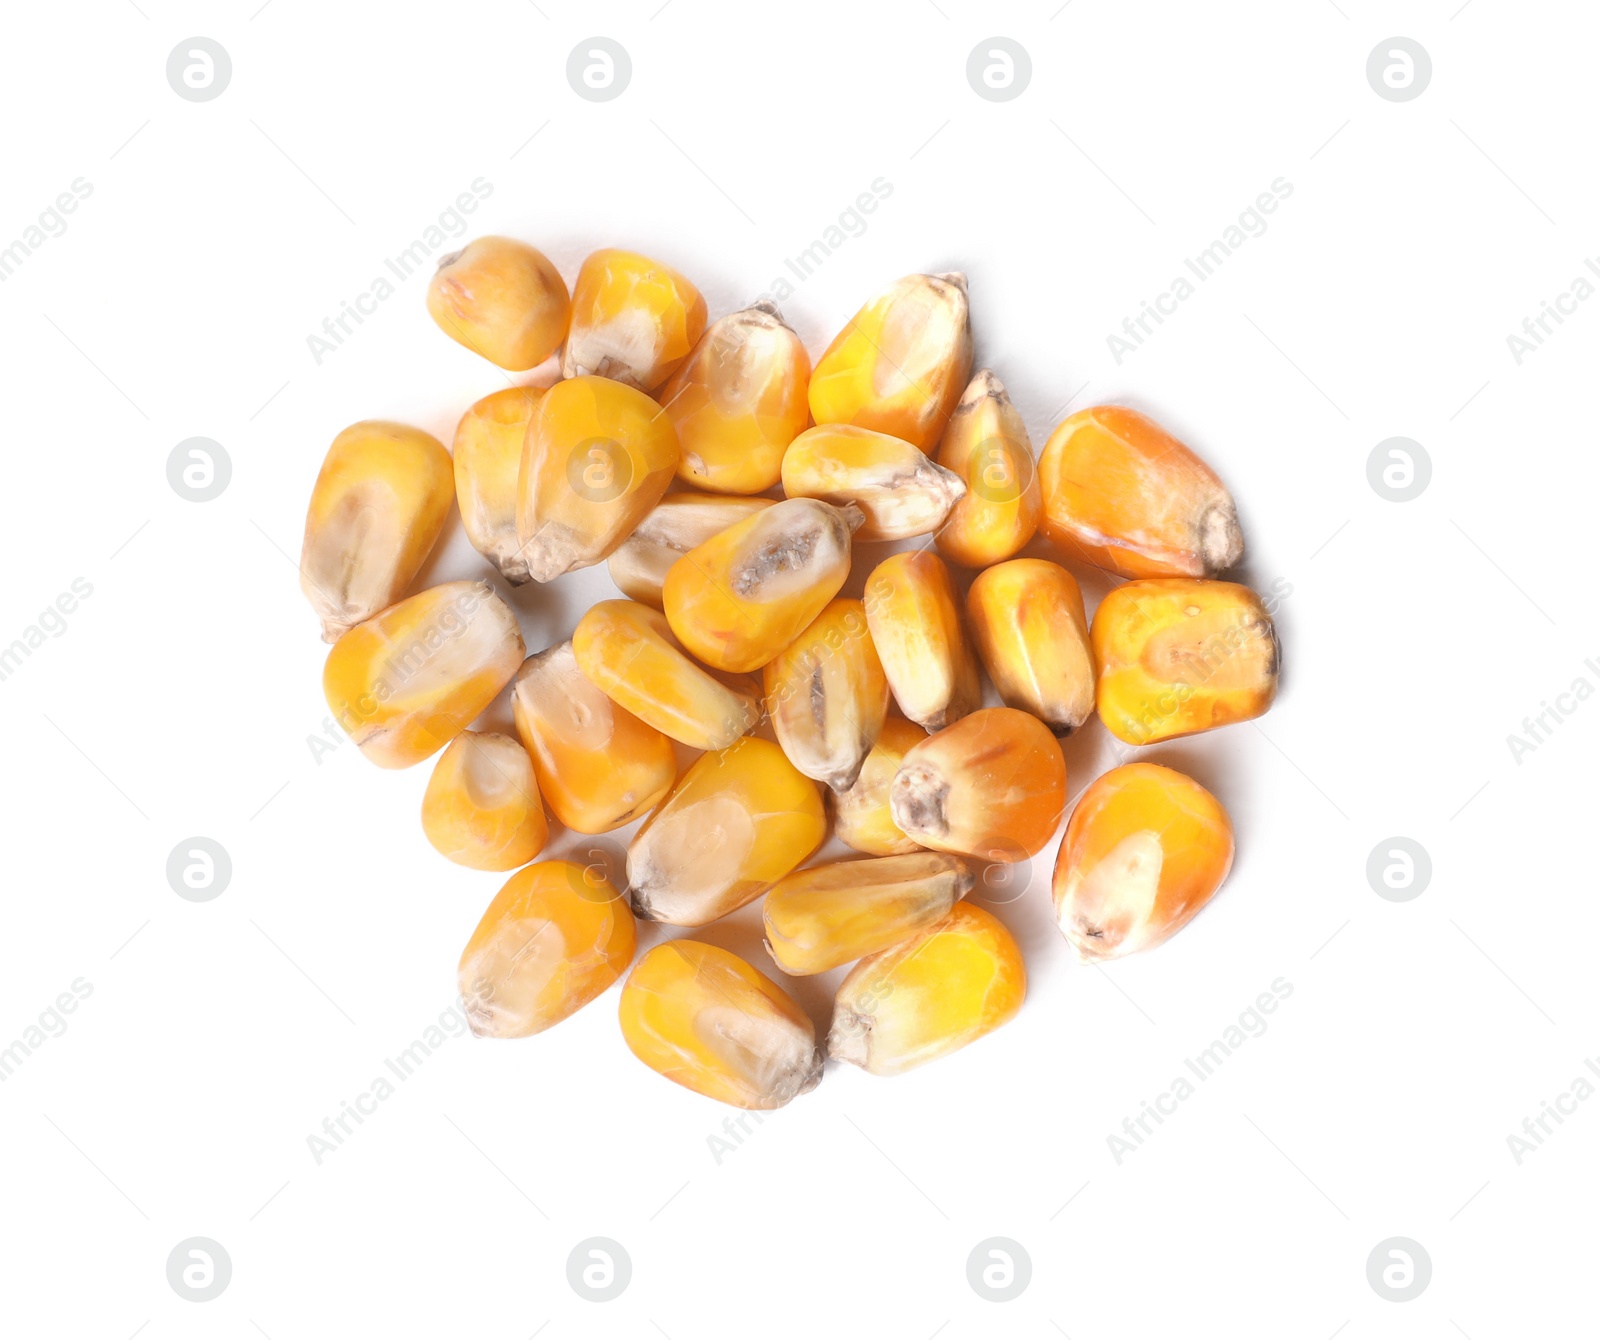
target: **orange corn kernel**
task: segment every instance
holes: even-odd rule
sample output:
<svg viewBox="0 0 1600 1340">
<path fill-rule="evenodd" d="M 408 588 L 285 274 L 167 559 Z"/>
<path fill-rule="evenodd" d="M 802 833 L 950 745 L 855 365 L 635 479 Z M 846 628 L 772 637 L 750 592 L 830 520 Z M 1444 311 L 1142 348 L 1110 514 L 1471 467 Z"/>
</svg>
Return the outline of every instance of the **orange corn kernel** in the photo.
<svg viewBox="0 0 1600 1340">
<path fill-rule="evenodd" d="M 958 902 L 942 921 L 894 947 L 863 959 L 847 976 L 838 991 L 827 1047 L 830 1058 L 855 1064 L 878 1076 L 896 1075 L 961 1048 L 1006 1023 L 1019 1012 L 1026 992 L 1026 971 L 1020 949 L 1004 925 L 986 911 L 968 902 Z"/>
<path fill-rule="evenodd" d="M 763 301 L 719 319 L 708 328 L 691 356 L 660 392 L 663 408 L 673 420 L 683 449 L 677 475 L 688 486 L 731 495 L 763 492 L 778 483 L 784 450 L 808 424 L 807 389 L 811 364 L 803 344 L 772 303 Z"/>
<path fill-rule="evenodd" d="M 755 726 L 761 713 L 754 695 L 729 687 L 700 667 L 685 654 L 661 612 L 633 601 L 613 600 L 596 603 L 580 620 L 571 640 L 580 671 L 616 704 L 664 734 L 695 749 L 724 749 Z"/>
<path fill-rule="evenodd" d="M 836 336 L 814 368 L 807 392 L 811 414 L 816 424 L 851 424 L 900 437 L 927 452 L 937 444 L 970 372 L 972 354 L 966 276 L 958 273 L 937 276 L 913 275 L 897 280 L 872 298 Z"/>
<path fill-rule="evenodd" d="M 1115 959 L 1158 945 L 1183 928 L 1212 897 L 1229 874 L 1234 852 L 1233 829 L 1227 812 L 1211 793 L 1184 774 L 1151 763 L 1133 763 L 1108 771 L 1086 790 L 1073 811 L 1055 863 L 1051 888 L 1059 927 L 1083 962 Z"/>
<path fill-rule="evenodd" d="M 1099 406 L 1069 416 L 1052 433 L 1038 464 L 1044 508 L 1041 524 L 1046 536 L 1073 556 L 1127 577 L 1214 576 L 1240 561 L 1245 545 L 1232 497 L 1215 473 L 1192 452 L 1147 417 L 1121 406 Z"/>
<path fill-rule="evenodd" d="M 872 637 L 895 700 L 904 715 L 930 731 L 949 725 L 981 705 L 982 685 L 977 663 L 961 623 L 947 567 L 936 554 L 921 550 L 896 553 L 880 563 L 867 580 L 863 600 Z"/>
<path fill-rule="evenodd" d="M 571 861 L 553 860 L 529 865 L 512 876 L 493 899 L 462 953 L 457 977 L 470 1028 L 479 1037 L 510 1038 L 531 1036 L 561 1021 L 601 994 L 626 971 L 636 948 L 636 924 L 624 898 L 593 871 Z"/>
<path fill-rule="evenodd" d="M 520 666 L 525 650 L 515 614 L 486 582 L 457 581 L 433 587 L 394 605 L 344 634 L 328 653 L 323 676 L 324 697 L 334 717 L 371 761 L 385 768 L 410 767 L 443 747 L 485 710 Z"/>
<path fill-rule="evenodd" d="M 624 1040 L 634 1055 L 657 1073 L 701 1095 L 742 1109 L 775 1110 L 814 1088 L 821 1078 L 823 1062 L 810 1018 L 779 986 L 732 953 L 697 941 L 679 938 L 656 946 L 640 959 L 622 988 L 619 1015 Z"/>
<path fill-rule="evenodd" d="M 855 538 L 868 541 L 901 539 L 929 533 L 938 528 L 967 488 L 959 476 L 937 464 L 912 444 L 880 432 L 848 425 L 822 425 L 798 435 L 783 458 L 783 485 L 786 495 L 818 498 L 842 506 L 854 502 L 866 517 Z"/>
<path fill-rule="evenodd" d="M 614 584 L 629 598 L 661 609 L 664 580 L 672 565 L 685 553 L 739 521 L 773 505 L 771 499 L 702 494 L 682 493 L 665 495 L 634 531 L 608 558 L 608 570 Z"/>
<path fill-rule="evenodd" d="M 966 567 L 982 568 L 1014 556 L 1035 536 L 1043 503 L 1031 444 L 1025 425 L 999 378 L 987 368 L 974 375 L 950 419 L 939 446 L 938 462 L 963 480 L 968 491 L 955 504 L 935 538 L 939 551 L 949 560 Z"/>
<path fill-rule="evenodd" d="M 548 842 L 548 829 L 534 772 L 525 749 L 514 739 L 499 733 L 466 731 L 456 736 L 440 755 L 427 786 L 422 806 L 423 831 L 434 848 L 456 863 L 479 870 L 502 871 L 514 869 L 531 861 Z"/>
<path fill-rule="evenodd" d="M 1066 769 L 1059 743 L 1037 718 L 1008 706 L 977 711 L 908 750 L 890 786 L 891 810 L 895 822 L 906 835 L 926 847 L 1002 862 L 1015 862 L 1039 853 L 1053 836 L 1063 814 L 1066 797 Z"/>
<path fill-rule="evenodd" d="M 464 527 L 474 548 L 494 564 L 512 585 L 530 580 L 517 531 L 518 482 L 527 426 L 544 391 L 536 387 L 509 387 L 484 397 L 470 406 L 458 424 L 452 449 L 456 495 Z"/>
<path fill-rule="evenodd" d="M 616 704 L 580 672 L 570 639 L 526 660 L 512 683 L 511 702 L 516 728 L 529 757 L 543 797 L 562 824 L 580 834 L 601 834 L 626 824 L 648 812 L 668 793 L 676 777 L 676 756 L 671 740 Z"/>
<path fill-rule="evenodd" d="M 878 856 L 901 855 L 921 850 L 920 844 L 907 837 L 893 820 L 889 790 L 906 752 L 929 736 L 921 727 L 900 717 L 887 718 L 852 787 L 833 795 L 834 835 L 854 850 Z"/>
<path fill-rule="evenodd" d="M 537 249 L 505 237 L 487 236 L 476 239 L 461 250 L 442 257 L 425 295 L 429 314 L 448 336 L 502 368 L 519 372 L 536 367 L 560 347 L 568 332 L 569 292 L 554 265 Z"/>
<path fill-rule="evenodd" d="M 594 375 L 619 381 L 646 393 L 662 385 L 688 357 L 706 328 L 706 302 L 694 285 L 677 271 L 634 252 L 604 248 L 589 255 L 582 264 L 573 289 L 572 314 L 562 365 L 563 378 Z"/>
<path fill-rule="evenodd" d="M 1276 694 L 1281 655 L 1274 625 L 1257 594 L 1235 583 L 1179 578 L 1132 581 L 1112 590 L 1097 608 L 1090 634 L 1098 672 L 1097 711 L 1110 733 L 1129 744 L 1143 745 L 1255 718 L 1267 712 Z"/>
<path fill-rule="evenodd" d="M 982 571 L 969 588 L 967 607 L 973 638 L 986 670 L 1006 705 L 1033 713 L 1061 736 L 1082 724 L 1094 710 L 1095 672 L 1081 590 L 1067 570 L 1047 560 L 1022 558 L 1008 561 Z"/>
</svg>

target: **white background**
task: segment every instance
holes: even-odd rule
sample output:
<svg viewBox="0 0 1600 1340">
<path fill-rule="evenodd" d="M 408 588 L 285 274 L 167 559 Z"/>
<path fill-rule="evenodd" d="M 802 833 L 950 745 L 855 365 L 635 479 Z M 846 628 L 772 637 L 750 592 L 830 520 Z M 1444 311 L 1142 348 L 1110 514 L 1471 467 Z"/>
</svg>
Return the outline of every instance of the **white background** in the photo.
<svg viewBox="0 0 1600 1340">
<path fill-rule="evenodd" d="M 1593 700 L 1518 764 L 1506 738 L 1600 657 L 1593 593 L 1595 302 L 1517 365 L 1505 339 L 1600 251 L 1593 159 L 1595 15 L 1580 4 L 1261 0 L 1257 4 L 745 3 L 196 4 L 94 0 L 9 9 L 0 65 L 7 146 L 0 247 L 81 176 L 94 192 L 0 287 L 8 481 L 0 645 L 82 577 L 94 592 L 0 687 L 8 771 L 0 1047 L 19 1037 L 79 977 L 93 994 L 0 1084 L 5 1333 L 44 1337 L 585 1336 L 989 1336 L 1512 1337 L 1587 1333 L 1600 1102 L 1585 1103 L 1519 1166 L 1506 1141 L 1596 1055 Z M 1283 694 L 1265 719 L 1145 752 L 1193 771 L 1233 812 L 1239 861 L 1214 905 L 1167 947 L 1102 970 L 1075 965 L 1048 914 L 1049 847 L 1017 900 L 995 907 L 1025 948 L 1031 992 L 1018 1020 L 964 1052 L 892 1081 L 830 1066 L 821 1087 L 712 1156 L 728 1110 L 665 1083 L 626 1052 L 610 993 L 548 1034 L 521 1043 L 450 1041 L 319 1166 L 306 1141 L 452 1003 L 457 954 L 503 877 L 457 869 L 426 846 L 416 815 L 429 767 L 382 773 L 346 742 L 319 758 L 321 641 L 294 571 L 306 499 L 326 444 L 349 421 L 395 417 L 449 440 L 462 409 L 504 380 L 433 327 L 415 277 L 318 365 L 306 341 L 481 176 L 494 187 L 470 228 L 527 238 L 572 276 L 594 246 L 634 246 L 687 272 L 719 315 L 753 298 L 880 176 L 893 194 L 782 306 L 814 354 L 872 290 L 903 272 L 966 270 L 979 357 L 1008 383 L 1039 445 L 1066 408 L 1119 400 L 1152 413 L 1215 464 L 1240 503 L 1255 586 L 1282 580 Z M 1143 347 L 1117 364 L 1105 340 L 1280 176 L 1293 196 Z M 1280 976 L 1293 996 L 1120 1166 L 1106 1141 Z M 515 596 L 531 652 L 559 639 L 610 584 L 601 570 Z M 584 102 L 565 81 L 567 53 L 600 32 L 631 53 L 632 85 L 612 103 Z M 215 102 L 184 102 L 165 82 L 167 53 L 197 33 L 228 49 L 233 82 Z M 1415 102 L 1385 102 L 1366 83 L 1367 53 L 1401 33 L 1432 54 L 1433 82 Z M 968 52 L 996 33 L 1029 50 L 1032 84 L 1011 103 L 982 101 L 965 81 Z M 565 1280 L 571 1247 L 598 1234 L 626 1247 L 634 1278 L 616 1302 L 585 1302 Z M 171 1247 L 197 1234 L 225 1245 L 234 1277 L 215 1302 L 181 1300 L 164 1276 Z M 227 848 L 233 881 L 214 902 L 180 901 L 164 876 L 169 851 L 196 834 Z M 1395 1234 L 1425 1246 L 1434 1277 L 1416 1302 L 1386 1302 L 1366 1282 L 1368 1252 Z M 1395 434 L 1424 444 L 1434 478 L 1415 502 L 1387 502 L 1366 481 L 1368 453 Z M 224 445 L 234 476 L 215 502 L 189 503 L 167 486 L 168 453 L 196 434 Z M 1434 875 L 1415 901 L 1381 901 L 1365 878 L 1369 852 L 1395 834 L 1425 846 Z M 1017 1301 L 989 1303 L 967 1284 L 967 1254 L 992 1235 L 1022 1244 L 1034 1276 Z M 1097 724 L 1067 746 L 1073 794 L 1118 757 Z M 753 908 L 706 937 L 760 956 Z M 479 572 L 457 524 L 433 580 Z M 793 987 L 823 1028 L 833 977 Z"/>
</svg>

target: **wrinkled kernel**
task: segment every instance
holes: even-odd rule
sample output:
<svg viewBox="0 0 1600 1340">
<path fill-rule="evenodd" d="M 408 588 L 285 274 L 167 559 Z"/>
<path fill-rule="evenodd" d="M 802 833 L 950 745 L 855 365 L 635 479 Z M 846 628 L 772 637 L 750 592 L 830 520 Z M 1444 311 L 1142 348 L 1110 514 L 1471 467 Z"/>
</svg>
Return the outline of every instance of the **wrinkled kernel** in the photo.
<svg viewBox="0 0 1600 1340">
<path fill-rule="evenodd" d="M 982 370 L 973 377 L 950 419 L 939 446 L 938 463 L 961 477 L 967 492 L 955 504 L 935 538 L 941 555 L 965 567 L 983 568 L 1009 558 L 1022 549 L 1035 534 L 1042 508 L 1040 486 L 1029 435 L 1002 382 L 992 371 Z"/>
<path fill-rule="evenodd" d="M 518 585 L 530 579 L 517 531 L 518 482 L 527 426 L 544 391 L 537 387 L 509 387 L 477 400 L 461 418 L 453 443 L 455 490 L 465 530 L 475 549 L 495 564 L 507 581 Z"/>
<path fill-rule="evenodd" d="M 1061 566 L 1041 559 L 1013 559 L 979 573 L 969 589 L 967 605 L 972 636 L 988 674 L 1006 705 L 1033 713 L 1059 734 L 1065 735 L 1086 721 L 1094 709 L 1095 672 L 1082 596 L 1076 580 Z"/>
<path fill-rule="evenodd" d="M 782 460 L 783 491 L 790 497 L 815 497 L 839 506 L 855 503 L 866 517 L 855 538 L 866 541 L 895 540 L 929 533 L 938 528 L 967 488 L 961 477 L 937 464 L 914 445 L 886 434 L 848 425 L 827 424 L 809 429 L 795 438 Z"/>
<path fill-rule="evenodd" d="M 516 372 L 531 369 L 554 353 L 568 333 L 569 299 L 566 285 L 552 263 L 535 248 L 505 237 L 487 236 L 476 239 L 461 250 L 442 257 L 425 295 L 430 316 L 449 337 L 499 366 Z"/>
<path fill-rule="evenodd" d="M 901 855 L 921 850 L 920 844 L 907 837 L 893 820 L 890 799 L 890 786 L 907 750 L 929 737 L 926 731 L 914 723 L 897 717 L 886 720 L 853 785 L 833 796 L 834 834 L 850 848 L 872 855 Z"/>
<path fill-rule="evenodd" d="M 648 393 L 662 385 L 688 357 L 706 328 L 706 302 L 694 285 L 674 269 L 634 252 L 605 248 L 591 254 L 582 264 L 573 289 L 571 322 L 562 363 L 563 378 L 593 375 L 617 381 Z"/>
<path fill-rule="evenodd" d="M 921 550 L 897 553 L 882 561 L 867 579 L 863 600 L 872 637 L 896 702 L 905 716 L 929 730 L 939 730 L 979 707 L 983 691 L 977 663 L 964 631 L 946 566 L 936 554 Z"/>
<path fill-rule="evenodd" d="M 499 871 L 512 870 L 531 861 L 547 843 L 548 829 L 533 768 L 522 745 L 503 734 L 466 731 L 456 737 L 441 754 L 431 776 L 421 808 L 424 833 L 437 851 L 459 864 L 479 870 Z"/>
<path fill-rule="evenodd" d="M 614 583 L 627 597 L 661 609 L 665 577 L 673 564 L 685 553 L 746 518 L 773 505 L 770 499 L 704 494 L 680 493 L 666 495 L 608 559 L 608 571 Z"/>
</svg>

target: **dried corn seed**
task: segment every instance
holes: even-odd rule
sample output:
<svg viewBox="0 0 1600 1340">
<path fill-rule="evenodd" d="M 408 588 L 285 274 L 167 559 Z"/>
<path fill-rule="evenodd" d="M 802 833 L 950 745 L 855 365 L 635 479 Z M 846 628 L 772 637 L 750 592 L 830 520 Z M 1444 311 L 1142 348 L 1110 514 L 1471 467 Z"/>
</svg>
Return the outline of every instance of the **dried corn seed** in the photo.
<svg viewBox="0 0 1600 1340">
<path fill-rule="evenodd" d="M 936 531 L 967 488 L 959 476 L 939 465 L 912 444 L 880 432 L 852 426 L 828 424 L 809 429 L 794 439 L 783 458 L 782 483 L 787 496 L 818 498 L 841 506 L 852 503 L 860 507 L 866 518 L 856 537 L 868 541 L 902 539 Z"/>
<path fill-rule="evenodd" d="M 441 258 L 426 294 L 428 311 L 445 334 L 504 369 L 521 372 L 537 366 L 558 349 L 567 335 L 569 304 L 567 287 L 553 264 L 537 249 L 506 237 L 484 236 Z"/>
<path fill-rule="evenodd" d="M 982 370 L 973 377 L 950 419 L 939 446 L 938 463 L 960 476 L 967 489 L 935 536 L 937 548 L 948 560 L 967 567 L 983 568 L 1016 555 L 1035 534 L 1042 508 L 1041 493 L 1029 435 L 1002 382 L 992 371 Z"/>
<path fill-rule="evenodd" d="M 887 719 L 854 784 L 844 791 L 833 794 L 834 834 L 849 847 L 864 853 L 883 856 L 905 854 L 921 850 L 920 845 L 904 834 L 893 820 L 890 802 L 890 786 L 907 750 L 929 737 L 926 731 L 914 723 L 897 717 Z"/>
<path fill-rule="evenodd" d="M 668 570 L 685 553 L 739 521 L 773 505 L 771 499 L 688 493 L 666 495 L 629 536 L 609 557 L 608 570 L 615 585 L 628 597 L 661 609 L 663 584 Z"/>
<path fill-rule="evenodd" d="M 456 495 L 464 527 L 474 548 L 493 563 L 510 583 L 518 585 L 530 579 L 517 531 L 518 484 L 527 426 L 544 391 L 534 387 L 510 387 L 481 398 L 470 407 L 459 422 L 452 447 Z"/>
<path fill-rule="evenodd" d="M 522 745 L 504 734 L 465 731 L 455 737 L 439 757 L 429 781 L 422 805 L 422 822 L 425 835 L 434 848 L 454 862 L 477 870 L 509 871 L 530 862 L 546 844 L 549 831 L 532 765 Z"/>
<path fill-rule="evenodd" d="M 686 278 L 673 269 L 634 252 L 604 248 L 589 255 L 582 264 L 573 289 L 571 321 L 561 368 L 564 378 L 594 375 L 619 381 L 646 393 L 660 387 L 690 354 L 705 329 L 707 312 L 704 298 Z"/>
<path fill-rule="evenodd" d="M 905 551 L 886 558 L 869 576 L 864 593 L 864 604 L 873 641 L 897 704 L 906 716 L 931 731 L 955 722 L 981 704 L 982 686 L 977 662 L 963 630 L 947 567 L 937 555 L 927 551 Z"/>
<path fill-rule="evenodd" d="M 1035 714 L 1060 736 L 1081 725 L 1094 710 L 1095 674 L 1082 595 L 1076 580 L 1063 567 L 1045 560 L 1023 558 L 1003 562 L 980 573 L 969 588 L 967 606 L 973 640 L 991 680 L 1006 704 Z"/>
</svg>

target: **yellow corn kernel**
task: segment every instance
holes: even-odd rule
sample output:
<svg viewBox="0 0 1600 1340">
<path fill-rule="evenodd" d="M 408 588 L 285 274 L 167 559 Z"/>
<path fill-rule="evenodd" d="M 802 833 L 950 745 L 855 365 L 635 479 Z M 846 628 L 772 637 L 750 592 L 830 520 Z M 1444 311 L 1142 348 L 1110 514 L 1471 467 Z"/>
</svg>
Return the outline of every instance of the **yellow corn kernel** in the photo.
<svg viewBox="0 0 1600 1340">
<path fill-rule="evenodd" d="M 635 911 L 643 919 L 690 927 L 704 925 L 751 902 L 812 854 L 826 836 L 826 817 L 816 784 L 798 772 L 773 742 L 749 736 L 726 749 L 704 754 L 688 769 L 662 805 L 639 830 L 628 849 L 627 873 Z"/>
<path fill-rule="evenodd" d="M 684 653 L 661 612 L 633 601 L 613 600 L 596 603 L 580 620 L 571 640 L 579 670 L 616 704 L 664 734 L 695 749 L 724 749 L 751 729 L 761 717 L 756 697 L 726 685 L 700 667 Z"/>
<path fill-rule="evenodd" d="M 851 424 L 894 435 L 928 452 L 937 444 L 969 374 L 972 356 L 966 276 L 956 273 L 936 276 L 912 274 L 894 282 L 864 305 L 834 339 L 815 366 L 807 391 L 811 415 L 816 424 Z"/>
<path fill-rule="evenodd" d="M 887 681 L 870 635 L 861 601 L 837 598 L 783 651 L 764 667 L 765 702 L 778 742 L 800 772 L 841 792 L 855 782 L 884 724 L 889 698 Z"/>
<path fill-rule="evenodd" d="M 935 538 L 938 549 L 949 560 L 966 567 L 982 568 L 1014 556 L 1034 537 L 1042 508 L 1041 492 L 1030 439 L 1022 419 L 997 375 L 986 369 L 974 375 L 950 419 L 940 443 L 937 461 L 965 481 L 967 493 L 957 502 Z"/>
<path fill-rule="evenodd" d="M 1144 745 L 1259 717 L 1268 710 L 1276 694 L 1281 659 L 1274 624 L 1256 593 L 1239 584 L 1197 579 L 1171 578 L 1132 581 L 1112 590 L 1097 607 L 1091 629 L 1091 644 L 1098 669 L 1097 710 L 1108 731 L 1127 744 Z"/>
<path fill-rule="evenodd" d="M 321 620 L 327 643 L 399 600 L 436 543 L 449 512 L 454 490 L 450 454 L 431 435 L 398 423 L 363 420 L 338 434 L 327 452 L 308 507 L 300 567 L 302 589 Z"/>
<path fill-rule="evenodd" d="M 648 812 L 668 793 L 676 777 L 676 753 L 669 738 L 614 703 L 580 672 L 570 639 L 526 660 L 512 683 L 511 704 L 517 732 L 529 757 L 541 794 L 562 824 L 580 834 L 601 834 L 626 824 Z"/>
<path fill-rule="evenodd" d="M 453 739 L 487 708 L 522 663 L 525 649 L 515 614 L 486 582 L 458 581 L 435 586 L 396 604 L 344 634 L 328 653 L 323 676 L 324 695 L 332 714 L 370 760 L 385 768 L 405 768 L 425 759 Z"/>
<path fill-rule="evenodd" d="M 816 974 L 892 947 L 940 923 L 975 884 L 974 869 L 959 856 L 927 851 L 913 854 L 837 862 L 794 872 L 770 889 L 762 908 L 767 949 L 781 970 L 795 976 Z"/>
<path fill-rule="evenodd" d="M 684 554 L 739 521 L 773 505 L 770 499 L 687 493 L 666 495 L 607 560 L 611 580 L 627 597 L 661 609 L 663 587 L 667 571 Z"/>
<path fill-rule="evenodd" d="M 523 561 L 533 579 L 543 582 L 606 558 L 659 502 L 676 470 L 679 446 L 670 421 L 650 397 L 616 380 L 584 376 L 557 383 L 541 397 L 528 424 L 519 473 L 517 527 Z"/>
<path fill-rule="evenodd" d="M 887 719 L 853 786 L 833 796 L 835 836 L 852 849 L 876 856 L 901 855 L 921 850 L 920 845 L 905 835 L 893 820 L 890 802 L 890 786 L 906 752 L 929 736 L 915 723 L 897 717 Z"/>
<path fill-rule="evenodd" d="M 1182 773 L 1155 764 L 1137 763 L 1117 767 L 1096 780 L 1084 793 L 1072 813 L 1052 875 L 1052 896 L 1060 929 L 1083 962 L 1117 959 L 1161 943 L 1185 926 L 1211 898 L 1228 875 L 1234 854 L 1233 828 L 1225 809 L 1210 792 Z"/>
<path fill-rule="evenodd" d="M 958 902 L 944 919 L 911 939 L 862 960 L 846 977 L 837 994 L 827 1050 L 831 1059 L 853 1063 L 878 1076 L 896 1075 L 961 1048 L 1006 1023 L 1019 1012 L 1026 992 L 1026 971 L 1020 949 L 1003 923 L 972 903 Z"/>
<path fill-rule="evenodd" d="M 861 517 L 856 508 L 841 509 L 814 499 L 787 499 L 734 524 L 687 553 L 670 568 L 663 587 L 663 609 L 675 635 L 701 661 L 723 671 L 746 672 L 763 666 L 793 641 L 835 596 L 849 574 L 852 531 Z"/>
<path fill-rule="evenodd" d="M 504 369 L 520 372 L 537 366 L 558 349 L 568 333 L 569 291 L 554 265 L 537 249 L 509 238 L 487 236 L 476 239 L 461 250 L 442 257 L 425 295 L 430 316 L 449 337 Z"/>
<path fill-rule="evenodd" d="M 465 731 L 455 737 L 438 758 L 421 804 L 424 834 L 438 852 L 457 863 L 478 870 L 507 871 L 529 863 L 548 841 L 548 829 L 534 772 L 525 749 L 515 740 L 500 733 Z"/>
<path fill-rule="evenodd" d="M 1213 576 L 1236 564 L 1243 556 L 1243 538 L 1233 500 L 1217 475 L 1196 455 L 1147 417 L 1121 406 L 1099 406 L 1071 415 L 1054 430 L 1038 463 L 1044 509 L 1040 524 L 1048 538 L 1074 556 L 1127 577 Z"/>
<path fill-rule="evenodd" d="M 509 387 L 476 401 L 458 423 L 452 449 L 456 493 L 464 528 L 475 549 L 490 560 L 510 583 L 520 584 L 530 580 L 517 531 L 518 482 L 527 426 L 544 391 L 537 387 Z"/>
<path fill-rule="evenodd" d="M 783 457 L 782 480 L 786 496 L 818 498 L 838 505 L 857 504 L 867 518 L 855 538 L 870 541 L 901 539 L 929 533 L 940 527 L 951 509 L 967 490 L 962 478 L 932 461 L 922 450 L 899 438 L 852 425 L 828 424 L 809 429 L 796 437 Z"/>
<path fill-rule="evenodd" d="M 508 880 L 491 903 L 462 953 L 457 980 L 471 1031 L 479 1037 L 513 1038 L 534 1035 L 565 1019 L 605 991 L 627 969 L 636 948 L 636 924 L 624 897 L 587 867 L 569 861 L 552 859 L 525 867 Z"/>
<path fill-rule="evenodd" d="M 872 637 L 895 700 L 903 714 L 929 731 L 939 730 L 979 707 L 983 688 L 978 666 L 962 626 L 947 567 L 937 555 L 923 550 L 897 553 L 881 562 L 867 580 L 863 600 Z"/>
<path fill-rule="evenodd" d="M 693 284 L 677 271 L 641 255 L 624 250 L 602 249 L 585 258 L 573 289 L 571 322 L 561 368 L 565 378 L 593 375 L 613 379 L 647 393 L 662 385 L 689 356 L 705 329 L 707 313 L 705 300 Z"/>
<path fill-rule="evenodd" d="M 701 1095 L 739 1108 L 765 1110 L 776 1109 L 814 1088 L 821 1078 L 823 1062 L 810 1018 L 780 987 L 734 954 L 714 946 L 687 939 L 677 939 L 655 946 L 640 959 L 622 988 L 619 1015 L 624 1040 L 635 1056 L 657 1073 Z"/>
<path fill-rule="evenodd" d="M 977 711 L 907 751 L 890 787 L 892 818 L 905 834 L 924 846 L 1000 862 L 1016 862 L 1039 853 L 1054 835 L 1064 810 L 1066 798 L 1066 768 L 1059 743 L 1039 720 L 1023 711 L 1000 706 Z"/>
<path fill-rule="evenodd" d="M 1006 705 L 1031 712 L 1061 736 L 1081 725 L 1094 710 L 1095 674 L 1082 595 L 1077 582 L 1064 568 L 1047 560 L 1023 558 L 1003 562 L 980 573 L 969 589 L 967 607 L 973 640 L 993 683 Z"/>
<path fill-rule="evenodd" d="M 709 327 L 689 358 L 663 388 L 660 399 L 677 430 L 683 452 L 677 474 L 686 485 L 718 493 L 747 494 L 763 492 L 778 483 L 784 450 L 809 421 L 806 393 L 811 366 L 804 345 L 771 302 L 763 301 L 723 317 Z"/>
</svg>

